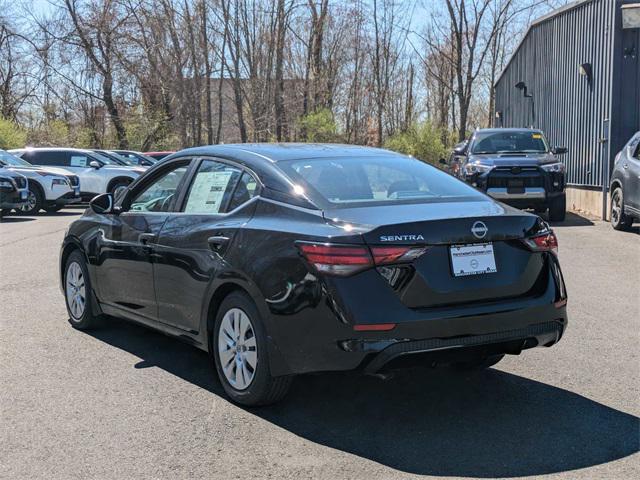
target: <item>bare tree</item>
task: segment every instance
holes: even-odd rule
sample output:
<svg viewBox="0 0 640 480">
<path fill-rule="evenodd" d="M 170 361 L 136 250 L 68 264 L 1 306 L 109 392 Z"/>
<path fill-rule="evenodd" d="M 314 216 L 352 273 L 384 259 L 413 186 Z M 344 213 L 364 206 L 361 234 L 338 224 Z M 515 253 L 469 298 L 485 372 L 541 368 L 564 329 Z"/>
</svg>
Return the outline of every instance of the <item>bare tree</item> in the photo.
<svg viewBox="0 0 640 480">
<path fill-rule="evenodd" d="M 91 7 L 87 15 L 83 16 L 78 9 L 76 0 L 63 0 L 73 26 L 72 34 L 76 37 L 73 41 L 83 50 L 92 66 L 102 78 L 102 99 L 106 107 L 117 134 L 118 146 L 122 148 L 128 148 L 128 142 L 125 127 L 119 112 L 114 96 L 114 63 L 115 59 L 114 42 L 118 35 L 118 29 L 126 19 L 121 16 L 114 0 L 104 0 L 102 7 Z"/>
</svg>

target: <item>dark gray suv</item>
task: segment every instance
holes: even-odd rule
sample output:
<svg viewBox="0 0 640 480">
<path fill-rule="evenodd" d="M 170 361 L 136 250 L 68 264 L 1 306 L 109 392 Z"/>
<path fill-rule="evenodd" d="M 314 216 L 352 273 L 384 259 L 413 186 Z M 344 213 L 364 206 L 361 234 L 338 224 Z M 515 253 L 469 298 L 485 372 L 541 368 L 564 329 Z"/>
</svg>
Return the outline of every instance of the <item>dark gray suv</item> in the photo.
<svg viewBox="0 0 640 480">
<path fill-rule="evenodd" d="M 542 131 L 533 129 L 515 128 L 477 129 L 468 142 L 456 146 L 452 157 L 457 159 L 456 175 L 468 183 L 498 200 L 518 208 L 533 209 L 540 214 L 548 209 L 550 221 L 564 221 L 566 205 L 565 188 L 565 166 L 556 156 L 567 152 L 567 148 L 561 147 L 550 148 Z"/>
<path fill-rule="evenodd" d="M 640 130 L 630 140 L 618 154 L 615 159 L 610 183 L 611 201 L 610 217 L 613 228 L 617 230 L 628 230 L 634 221 L 640 221 Z"/>
</svg>

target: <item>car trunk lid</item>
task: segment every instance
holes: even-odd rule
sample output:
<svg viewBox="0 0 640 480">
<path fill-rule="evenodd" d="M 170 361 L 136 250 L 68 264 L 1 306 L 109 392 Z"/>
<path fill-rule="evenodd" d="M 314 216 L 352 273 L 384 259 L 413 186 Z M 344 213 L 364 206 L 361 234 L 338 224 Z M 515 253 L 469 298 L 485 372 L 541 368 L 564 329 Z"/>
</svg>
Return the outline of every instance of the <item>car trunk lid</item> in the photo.
<svg viewBox="0 0 640 480">
<path fill-rule="evenodd" d="M 410 308 L 417 308 L 499 300 L 524 295 L 533 290 L 543 271 L 544 257 L 528 250 L 521 240 L 535 230 L 539 222 L 538 217 L 491 201 L 455 201 L 443 203 L 375 206 L 367 208 L 337 209 L 325 212 L 325 216 L 333 222 L 361 227 L 368 224 L 362 235 L 365 242 L 371 247 L 401 245 L 427 246 L 426 252 L 410 263 L 383 267 L 378 270 L 400 297 L 403 303 Z M 469 251 L 471 255 L 478 253 L 477 248 L 486 249 L 482 256 L 477 256 L 480 266 L 487 259 L 495 268 L 481 273 L 465 266 L 465 271 L 454 271 L 454 264 L 459 265 L 452 257 L 452 247 L 474 245 Z"/>
</svg>

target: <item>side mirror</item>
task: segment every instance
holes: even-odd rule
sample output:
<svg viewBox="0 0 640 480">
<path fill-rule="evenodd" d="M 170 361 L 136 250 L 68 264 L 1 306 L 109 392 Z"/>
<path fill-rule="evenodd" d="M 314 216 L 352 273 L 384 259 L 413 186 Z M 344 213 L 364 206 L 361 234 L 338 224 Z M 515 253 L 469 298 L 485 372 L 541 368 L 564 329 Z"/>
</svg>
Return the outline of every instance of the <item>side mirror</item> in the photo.
<svg viewBox="0 0 640 480">
<path fill-rule="evenodd" d="M 95 169 L 99 169 L 101 168 L 101 164 L 98 161 L 94 160 L 89 163 L 89 166 Z"/>
<path fill-rule="evenodd" d="M 439 161 L 440 164 L 445 165 L 447 164 L 446 160 L 444 158 L 440 158 Z"/>
<path fill-rule="evenodd" d="M 569 150 L 565 147 L 557 146 L 552 149 L 552 153 L 556 155 L 562 154 L 566 154 L 568 151 Z"/>
<path fill-rule="evenodd" d="M 99 214 L 107 214 L 114 213 L 114 199 L 112 193 L 104 193 L 93 198 L 90 202 L 90 207 L 93 212 Z"/>
<path fill-rule="evenodd" d="M 463 156 L 465 156 L 466 147 L 463 146 L 463 147 L 454 148 L 453 151 L 456 155 Z"/>
</svg>

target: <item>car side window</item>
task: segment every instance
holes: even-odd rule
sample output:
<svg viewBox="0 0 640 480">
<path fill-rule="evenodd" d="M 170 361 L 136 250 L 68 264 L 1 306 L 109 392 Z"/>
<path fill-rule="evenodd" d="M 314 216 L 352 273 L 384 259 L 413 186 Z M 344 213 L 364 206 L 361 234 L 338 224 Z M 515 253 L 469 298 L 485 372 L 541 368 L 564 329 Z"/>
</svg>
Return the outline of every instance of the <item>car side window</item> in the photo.
<svg viewBox="0 0 640 480">
<path fill-rule="evenodd" d="M 65 156 L 64 163 L 65 166 L 74 167 L 88 167 L 93 158 L 88 157 L 85 153 L 69 152 L 65 152 Z"/>
<path fill-rule="evenodd" d="M 228 206 L 226 211 L 231 211 L 248 201 L 257 195 L 258 191 L 258 184 L 255 178 L 250 173 L 243 172 L 233 192 Z"/>
<path fill-rule="evenodd" d="M 203 160 L 198 169 L 191 184 L 186 200 L 184 211 L 185 213 L 208 214 L 216 214 L 228 211 L 227 205 L 229 205 L 234 197 L 235 188 L 239 180 L 243 173 L 241 169 L 222 162 L 210 160 Z M 244 194 L 243 190 L 239 195 Z"/>
<path fill-rule="evenodd" d="M 175 201 L 178 188 L 188 169 L 188 164 L 181 163 L 176 165 L 168 171 L 167 170 L 140 191 L 134 194 L 130 202 L 129 211 L 138 212 L 167 212 L 172 210 Z"/>
<path fill-rule="evenodd" d="M 70 166 L 68 160 L 68 154 L 63 151 L 33 151 L 31 152 L 27 152 L 28 158 L 24 158 L 31 163 L 36 165 L 53 166 Z"/>
</svg>

